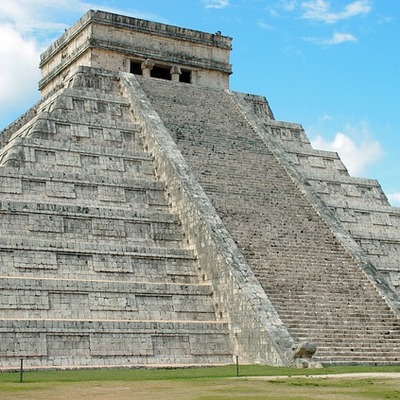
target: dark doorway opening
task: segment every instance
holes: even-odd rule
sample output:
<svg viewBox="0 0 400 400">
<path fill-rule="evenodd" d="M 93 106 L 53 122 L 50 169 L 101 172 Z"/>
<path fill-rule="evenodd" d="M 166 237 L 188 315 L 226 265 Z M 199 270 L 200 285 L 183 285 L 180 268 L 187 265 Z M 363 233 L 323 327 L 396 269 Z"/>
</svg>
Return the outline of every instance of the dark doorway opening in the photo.
<svg viewBox="0 0 400 400">
<path fill-rule="evenodd" d="M 185 83 L 191 83 L 191 71 L 187 70 L 182 70 L 181 73 L 179 81 Z"/>
<path fill-rule="evenodd" d="M 141 62 L 132 61 L 131 59 L 130 66 L 130 73 L 132 73 L 138 75 L 142 75 L 142 73 Z"/>
<path fill-rule="evenodd" d="M 170 67 L 166 68 L 167 67 L 154 66 L 151 71 L 150 74 L 151 77 L 167 80 L 171 80 Z"/>
</svg>

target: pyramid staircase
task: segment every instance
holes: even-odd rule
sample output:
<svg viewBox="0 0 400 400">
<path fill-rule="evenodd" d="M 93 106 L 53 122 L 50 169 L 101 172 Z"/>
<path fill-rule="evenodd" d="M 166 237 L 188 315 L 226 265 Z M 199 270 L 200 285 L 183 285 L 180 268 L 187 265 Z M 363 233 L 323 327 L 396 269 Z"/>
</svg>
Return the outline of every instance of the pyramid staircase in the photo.
<svg viewBox="0 0 400 400">
<path fill-rule="evenodd" d="M 130 110 L 129 103 L 121 94 L 116 74 L 94 73 L 76 76 L 72 84 L 41 103 L 35 117 L 24 127 L 12 133 L 9 143 L 0 150 L 0 286 L 0 367 L 18 367 L 20 358 L 25 359 L 25 366 L 34 368 L 100 366 L 203 365 L 232 363 L 232 353 L 227 321 L 216 317 L 211 286 L 199 272 L 194 252 L 184 239 L 180 223 L 167 201 L 165 186 L 155 175 L 152 156 L 143 147 L 141 130 Z"/>
<path fill-rule="evenodd" d="M 137 77 L 144 90 L 194 172 L 264 289 L 288 330 L 297 341 L 310 340 L 318 345 L 316 358 L 324 364 L 396 364 L 400 363 L 400 328 L 397 316 L 371 278 L 334 234 L 332 229 L 313 204 L 275 156 L 279 144 L 266 141 L 250 124 L 240 104 L 233 95 L 225 91 Z M 279 122 L 270 121 L 278 127 Z"/>
</svg>

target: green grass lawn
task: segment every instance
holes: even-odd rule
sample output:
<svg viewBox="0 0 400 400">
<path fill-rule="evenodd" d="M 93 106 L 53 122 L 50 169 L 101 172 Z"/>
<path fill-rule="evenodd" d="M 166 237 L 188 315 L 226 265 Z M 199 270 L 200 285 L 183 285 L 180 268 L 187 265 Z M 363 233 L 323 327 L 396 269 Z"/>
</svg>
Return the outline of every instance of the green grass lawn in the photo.
<svg viewBox="0 0 400 400">
<path fill-rule="evenodd" d="M 0 373 L 0 399 L 4 400 L 19 399 L 23 400 L 76 399 L 94 399 L 98 400 L 113 399 L 117 400 L 132 399 L 194 400 L 261 399 L 313 399 L 336 400 L 371 399 L 400 399 L 400 380 L 386 377 L 363 377 L 327 378 L 323 375 L 330 374 L 373 372 L 400 372 L 400 367 L 331 367 L 315 370 L 271 367 L 267 366 L 240 366 L 240 376 L 236 378 L 236 365 L 222 367 L 175 369 L 100 369 L 24 372 L 22 384 L 19 373 Z M 322 375 L 322 377 L 309 377 L 312 375 Z"/>
</svg>

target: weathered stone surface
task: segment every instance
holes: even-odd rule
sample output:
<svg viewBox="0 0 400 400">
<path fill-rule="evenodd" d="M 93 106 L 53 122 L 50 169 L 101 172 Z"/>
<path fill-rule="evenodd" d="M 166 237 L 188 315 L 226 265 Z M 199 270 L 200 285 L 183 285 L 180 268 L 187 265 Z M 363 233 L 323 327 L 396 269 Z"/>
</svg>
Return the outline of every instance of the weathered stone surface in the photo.
<svg viewBox="0 0 400 400">
<path fill-rule="evenodd" d="M 0 368 L 17 368 L 22 357 L 27 367 L 190 365 L 231 363 L 237 354 L 244 362 L 293 365 L 292 344 L 305 341 L 293 361 L 299 368 L 319 367 L 323 363 L 398 364 L 400 351 L 399 304 L 399 210 L 390 207 L 377 181 L 350 177 L 336 153 L 313 150 L 301 125 L 275 120 L 265 97 L 228 92 L 230 38 L 92 10 L 41 56 L 43 99 L 0 135 Z M 310 360 L 312 342 L 319 348 Z"/>
</svg>

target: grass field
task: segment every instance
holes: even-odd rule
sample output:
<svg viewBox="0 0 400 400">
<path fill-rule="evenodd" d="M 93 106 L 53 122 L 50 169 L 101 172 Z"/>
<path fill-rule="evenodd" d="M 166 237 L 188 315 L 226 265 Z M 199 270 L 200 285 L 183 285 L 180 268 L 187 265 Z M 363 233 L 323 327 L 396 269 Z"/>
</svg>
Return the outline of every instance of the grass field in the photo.
<svg viewBox="0 0 400 400">
<path fill-rule="evenodd" d="M 259 366 L 240 366 L 240 377 L 236 377 L 236 366 L 227 366 L 223 367 L 182 369 L 157 369 L 153 370 L 133 369 L 87 370 L 25 372 L 21 384 L 19 373 L 0 373 L 0 400 L 22 399 L 27 400 L 71 399 L 120 400 L 131 399 L 146 400 L 150 399 L 163 400 L 195 400 L 261 399 L 298 399 L 311 400 L 315 399 L 334 400 L 375 399 L 400 399 L 400 367 L 332 367 L 319 370 L 308 370 Z M 369 375 L 359 375 L 362 373 L 369 373 Z M 344 373 L 349 375 L 338 375 Z"/>
</svg>

